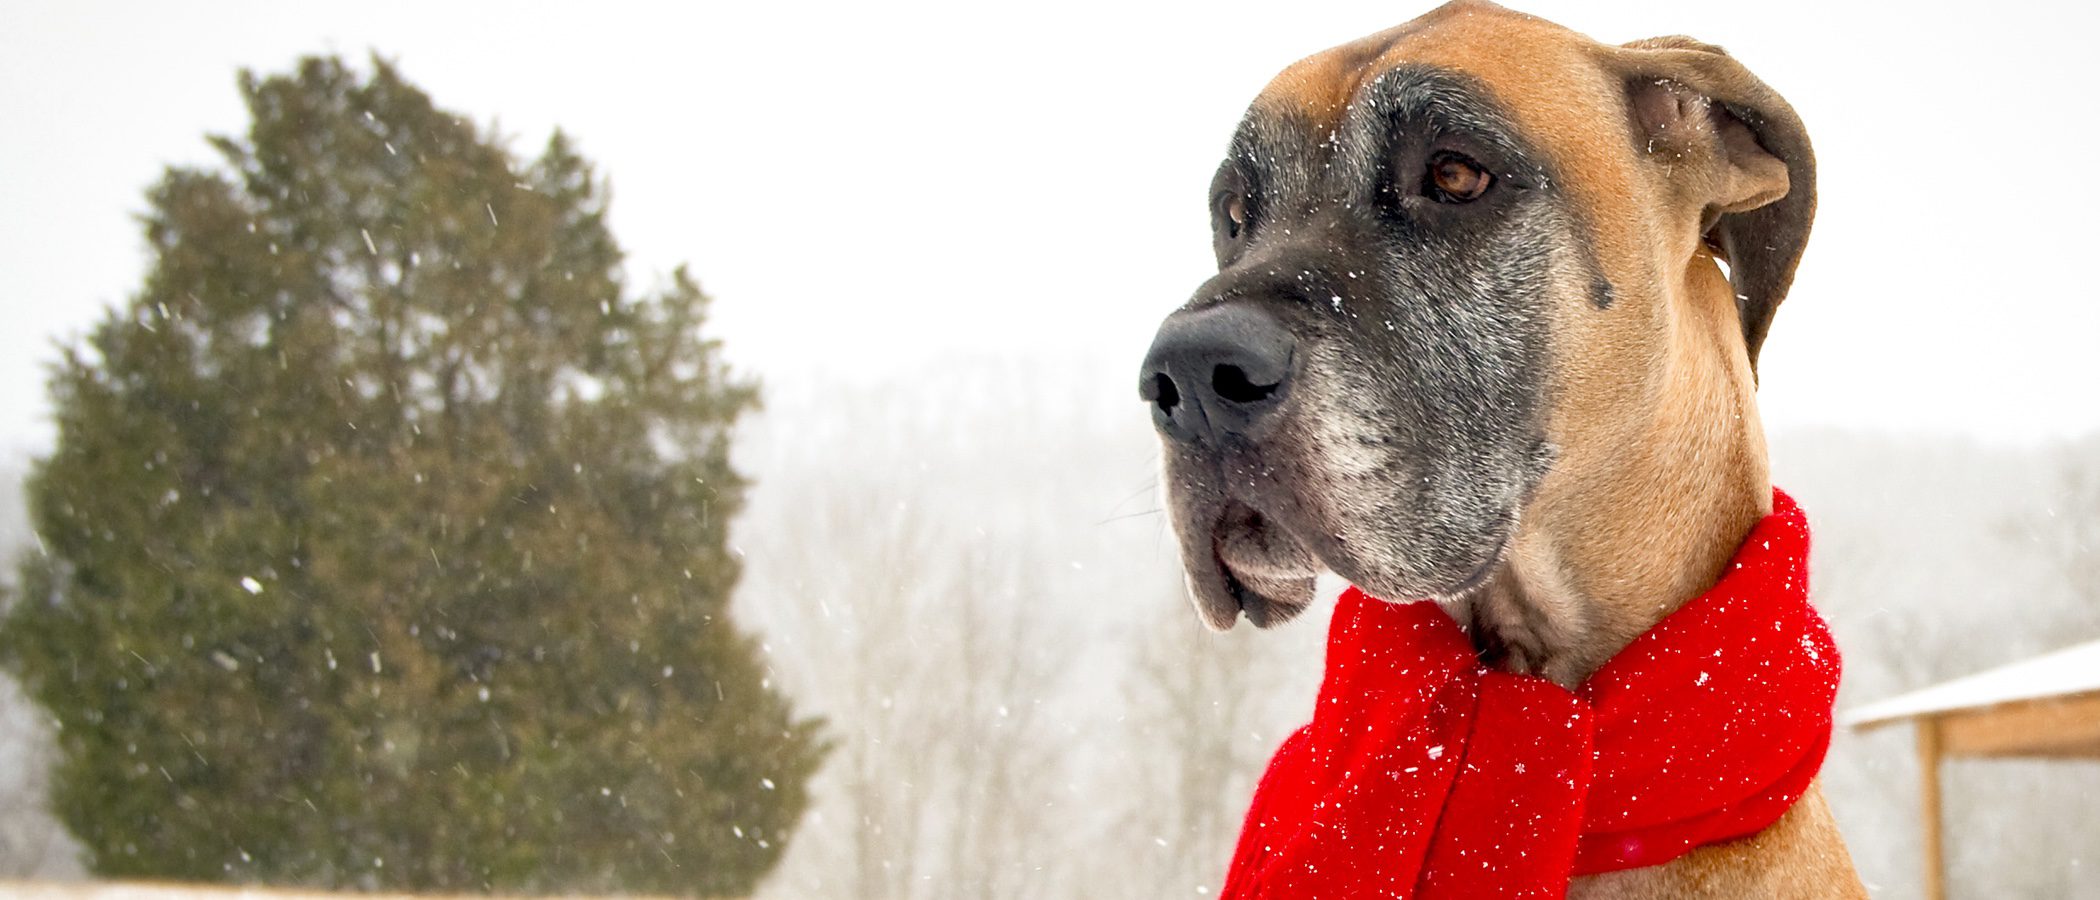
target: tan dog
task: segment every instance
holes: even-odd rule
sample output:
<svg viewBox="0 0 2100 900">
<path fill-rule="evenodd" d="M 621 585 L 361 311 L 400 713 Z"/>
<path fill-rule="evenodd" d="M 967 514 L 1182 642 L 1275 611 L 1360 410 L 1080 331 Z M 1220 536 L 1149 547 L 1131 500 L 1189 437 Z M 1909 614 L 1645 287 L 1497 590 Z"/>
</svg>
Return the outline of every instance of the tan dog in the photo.
<svg viewBox="0 0 2100 900">
<path fill-rule="evenodd" d="M 1454 2 L 1405 25 L 1310 57 L 1283 71 L 1253 103 L 1214 182 L 1212 209 L 1220 271 L 1163 325 L 1140 379 L 1164 439 L 1168 497 L 1198 612 L 1221 629 L 1243 614 L 1260 627 L 1287 620 L 1311 602 L 1313 577 L 1324 568 L 1381 597 L 1433 597 L 1470 630 L 1486 659 L 1573 686 L 1670 611 L 1707 588 L 1771 500 L 1766 451 L 1755 400 L 1755 358 L 1805 245 L 1815 204 L 1813 154 L 1800 120 L 1782 98 L 1718 48 L 1676 36 L 1613 46 L 1484 2 Z M 1815 789 L 1763 834 L 1698 850 L 1667 865 L 1576 880 L 1570 896 L 1629 898 L 1864 897 L 1864 892 L 1819 791 Z"/>
</svg>

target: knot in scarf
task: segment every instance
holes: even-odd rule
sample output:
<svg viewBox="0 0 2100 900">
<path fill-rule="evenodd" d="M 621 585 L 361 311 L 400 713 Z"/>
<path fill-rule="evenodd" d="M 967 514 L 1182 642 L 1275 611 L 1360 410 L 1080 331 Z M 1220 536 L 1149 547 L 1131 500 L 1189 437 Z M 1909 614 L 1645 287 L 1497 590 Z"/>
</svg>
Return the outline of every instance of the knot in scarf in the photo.
<svg viewBox="0 0 2100 900">
<path fill-rule="evenodd" d="M 1221 896 L 1225 898 L 1417 898 L 1562 897 L 1570 877 L 1665 863 L 1699 846 L 1753 834 L 1774 823 L 1807 788 L 1828 748 L 1840 661 L 1826 624 L 1807 602 L 1808 528 L 1792 498 L 1774 490 L 1774 511 L 1754 527 L 1716 584 L 1637 638 L 1573 692 L 1540 678 L 1484 668 L 1469 637 L 1435 602 L 1387 603 L 1351 587 L 1339 600 L 1329 635 L 1325 673 L 1313 719 L 1280 746 L 1255 792 Z"/>
</svg>

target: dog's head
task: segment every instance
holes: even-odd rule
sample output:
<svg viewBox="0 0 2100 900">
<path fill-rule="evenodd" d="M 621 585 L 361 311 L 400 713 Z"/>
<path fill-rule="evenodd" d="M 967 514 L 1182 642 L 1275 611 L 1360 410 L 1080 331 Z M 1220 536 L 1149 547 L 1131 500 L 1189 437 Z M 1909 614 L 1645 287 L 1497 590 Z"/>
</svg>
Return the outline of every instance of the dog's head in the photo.
<svg viewBox="0 0 2100 900">
<path fill-rule="evenodd" d="M 1195 603 L 1209 625 L 1227 629 L 1240 614 L 1265 627 L 1303 610 L 1323 567 L 1381 597 L 1454 599 L 1482 585 L 1513 552 L 1542 503 L 1579 494 L 1638 503 L 1637 480 L 1679 477 L 1640 458 L 1670 421 L 1734 408 L 1736 422 L 1707 428 L 1755 428 L 1753 361 L 1803 247 L 1813 206 L 1813 166 L 1806 135 L 1788 104 L 1718 48 L 1675 37 L 1613 47 L 1487 3 L 1454 3 L 1400 27 L 1316 55 L 1285 69 L 1251 105 L 1211 186 L 1211 209 L 1219 271 L 1162 325 L 1139 383 L 1164 439 L 1166 488 Z"/>
</svg>

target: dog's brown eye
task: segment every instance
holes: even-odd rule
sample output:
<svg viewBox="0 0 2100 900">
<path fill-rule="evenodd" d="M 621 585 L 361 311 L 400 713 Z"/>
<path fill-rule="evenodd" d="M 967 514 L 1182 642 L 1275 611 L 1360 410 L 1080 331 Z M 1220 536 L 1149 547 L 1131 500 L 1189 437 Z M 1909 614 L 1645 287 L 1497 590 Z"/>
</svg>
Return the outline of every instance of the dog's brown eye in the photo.
<svg viewBox="0 0 2100 900">
<path fill-rule="evenodd" d="M 1448 202 L 1469 202 L 1482 196 L 1493 183 L 1493 176 L 1472 160 L 1454 153 L 1443 153 L 1430 160 L 1428 178 L 1437 198 Z"/>
<path fill-rule="evenodd" d="M 1225 197 L 1222 206 L 1223 212 L 1228 222 L 1228 230 L 1235 237 L 1244 226 L 1247 218 L 1246 200 L 1243 195 L 1233 192 Z"/>
</svg>

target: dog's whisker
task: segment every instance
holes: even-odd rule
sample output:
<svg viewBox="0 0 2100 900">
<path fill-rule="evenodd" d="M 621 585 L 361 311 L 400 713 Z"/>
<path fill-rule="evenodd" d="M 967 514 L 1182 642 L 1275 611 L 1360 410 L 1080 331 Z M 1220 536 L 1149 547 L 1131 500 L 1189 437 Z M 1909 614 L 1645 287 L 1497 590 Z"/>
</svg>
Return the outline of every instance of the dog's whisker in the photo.
<svg viewBox="0 0 2100 900">
<path fill-rule="evenodd" d="M 1095 523 L 1097 527 L 1115 522 L 1147 515 L 1155 515 L 1164 511 L 1160 507 L 1148 510 L 1111 516 Z"/>
<path fill-rule="evenodd" d="M 1127 503 L 1157 490 L 1158 481 L 1155 476 L 1148 483 L 1120 499 L 1112 506 L 1112 510 L 1118 508 Z"/>
</svg>

